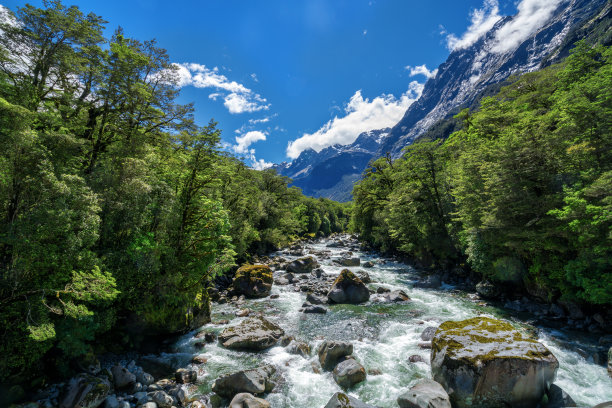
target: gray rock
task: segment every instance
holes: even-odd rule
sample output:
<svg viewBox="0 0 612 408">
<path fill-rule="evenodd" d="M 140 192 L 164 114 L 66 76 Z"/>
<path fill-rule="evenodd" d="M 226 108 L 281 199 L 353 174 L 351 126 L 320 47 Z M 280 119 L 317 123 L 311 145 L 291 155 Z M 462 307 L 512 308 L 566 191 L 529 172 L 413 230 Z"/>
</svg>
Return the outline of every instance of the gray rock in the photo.
<svg viewBox="0 0 612 408">
<path fill-rule="evenodd" d="M 277 325 L 262 317 L 251 317 L 237 325 L 226 329 L 218 336 L 219 340 L 224 347 L 232 349 L 237 349 L 258 351 L 267 349 L 275 345 L 285 332 Z"/>
<path fill-rule="evenodd" d="M 95 408 L 102 404 L 109 394 L 111 388 L 110 383 L 103 379 L 87 374 L 82 373 L 72 378 L 69 382 L 66 390 L 60 401 L 60 408 Z"/>
<path fill-rule="evenodd" d="M 181 369 L 177 370 L 175 374 L 175 379 L 177 383 L 182 384 L 194 383 L 197 379 L 197 372 L 193 370 L 189 370 L 181 368 Z"/>
<path fill-rule="evenodd" d="M 310 305 L 303 308 L 303 313 L 314 314 L 323 314 L 327 313 L 327 309 L 324 307 L 320 305 Z"/>
<path fill-rule="evenodd" d="M 424 358 L 422 356 L 418 355 L 411 355 L 408 359 L 410 363 L 424 362 L 424 363 L 426 362 Z"/>
<path fill-rule="evenodd" d="M 544 405 L 543 408 L 554 408 L 575 407 L 577 406 L 575 402 L 570 395 L 558 386 L 554 384 L 552 384 L 546 393 L 548 400 L 547 404 Z"/>
<path fill-rule="evenodd" d="M 119 402 L 116 396 L 114 395 L 109 395 L 104 401 L 104 408 L 119 408 Z"/>
<path fill-rule="evenodd" d="M 349 269 L 344 269 L 332 285 L 327 295 L 329 300 L 335 303 L 340 303 L 357 304 L 366 302 L 369 300 L 370 294 L 364 283 L 354 274 Z"/>
<path fill-rule="evenodd" d="M 608 401 L 608 402 L 601 403 L 593 407 L 594 408 L 612 408 L 612 401 Z"/>
<path fill-rule="evenodd" d="M 430 379 L 424 379 L 409 389 L 410 390 L 400 396 L 397 401 L 400 408 L 451 408 L 451 406 L 448 394 L 440 384 Z"/>
<path fill-rule="evenodd" d="M 229 408 L 269 408 L 270 404 L 266 400 L 256 397 L 249 393 L 239 393 L 232 399 L 230 403 Z"/>
<path fill-rule="evenodd" d="M 158 408 L 158 405 L 154 402 L 148 402 L 138 407 L 141 408 Z M 126 402 L 124 403 L 127 403 L 127 407 L 120 407 L 123 408 L 130 408 L 130 407 L 129 403 Z"/>
<path fill-rule="evenodd" d="M 315 258 L 311 256 L 300 258 L 289 263 L 286 268 L 287 272 L 298 273 L 298 274 L 303 273 L 309 273 L 315 269 L 319 267 L 319 265 Z"/>
<path fill-rule="evenodd" d="M 484 298 L 493 299 L 497 298 L 500 294 L 499 288 L 495 285 L 488 281 L 480 281 L 476 286 L 476 290 L 478 294 Z"/>
<path fill-rule="evenodd" d="M 372 281 L 369 275 L 366 271 L 360 270 L 356 272 L 355 275 L 358 276 L 361 281 L 365 284 L 371 283 Z"/>
<path fill-rule="evenodd" d="M 364 262 L 362 266 L 366 268 L 373 268 L 375 266 L 374 262 L 370 261 L 365 261 L 367 262 Z"/>
<path fill-rule="evenodd" d="M 132 373 L 126 368 L 119 365 L 114 365 L 111 370 L 113 376 L 114 382 L 115 387 L 119 389 L 129 387 L 127 386 L 133 385 L 136 381 L 136 376 Z"/>
<path fill-rule="evenodd" d="M 313 294 L 314 293 L 308 293 L 306 297 L 306 300 L 310 303 L 314 305 L 319 305 L 326 304 L 327 302 L 327 298 Z"/>
<path fill-rule="evenodd" d="M 323 369 L 329 371 L 333 370 L 340 360 L 347 356 L 351 355 L 353 352 L 353 345 L 346 342 L 326 341 L 319 347 L 318 353 L 319 361 Z"/>
<path fill-rule="evenodd" d="M 352 267 L 361 265 L 360 264 L 360 259 L 357 257 L 344 257 L 342 258 L 334 259 L 333 262 L 334 263 L 341 266 Z"/>
<path fill-rule="evenodd" d="M 212 387 L 212 391 L 221 396 L 227 398 L 231 398 L 235 395 L 241 393 L 259 394 L 270 391 L 274 388 L 274 384 L 271 379 L 276 370 L 274 366 L 270 365 L 266 365 L 255 369 L 245 370 L 222 376 L 216 379 Z"/>
<path fill-rule="evenodd" d="M 287 351 L 292 354 L 295 354 L 300 355 L 305 358 L 308 358 L 310 355 L 311 349 L 309 345 L 307 343 L 299 341 L 292 341 L 288 346 Z"/>
<path fill-rule="evenodd" d="M 423 341 L 431 341 L 433 338 L 437 329 L 437 327 L 429 326 L 431 327 L 427 327 L 421 334 L 421 336 L 420 336 Z"/>
<path fill-rule="evenodd" d="M 392 302 L 396 302 L 409 301 L 410 297 L 402 290 L 395 290 L 389 292 L 385 294 L 385 298 L 389 301 Z"/>
<path fill-rule="evenodd" d="M 612 376 L 612 347 L 610 347 L 610 349 L 608 351 L 608 359 L 607 368 L 608 374 L 611 378 Z"/>
<path fill-rule="evenodd" d="M 171 408 L 174 404 L 174 399 L 164 391 L 156 391 L 149 394 L 150 399 L 151 398 L 152 402 L 156 403 L 159 408 Z"/>
<path fill-rule="evenodd" d="M 333 370 L 333 377 L 337 384 L 341 386 L 342 388 L 347 389 L 365 380 L 366 378 L 366 372 L 363 366 L 353 359 L 348 359 L 339 363 Z"/>
<path fill-rule="evenodd" d="M 134 399 L 136 400 L 136 404 L 139 405 L 145 404 L 145 403 L 149 401 L 149 397 L 147 393 L 148 392 L 141 391 L 143 392 L 138 392 L 133 395 Z"/>
<path fill-rule="evenodd" d="M 433 379 L 442 385 L 449 395 L 454 407 L 473 407 L 510 406 L 514 407 L 535 406 L 541 401 L 544 394 L 555 378 L 559 363 L 552 353 L 542 344 L 518 332 L 507 322 L 484 317 L 479 317 L 457 322 L 445 322 L 441 324 L 432 341 L 431 366 Z"/>
<path fill-rule="evenodd" d="M 344 393 L 337 392 L 339 393 L 334 394 L 325 406 L 324 408 L 377 408 L 377 407 L 365 403 L 355 398 Z"/>
</svg>

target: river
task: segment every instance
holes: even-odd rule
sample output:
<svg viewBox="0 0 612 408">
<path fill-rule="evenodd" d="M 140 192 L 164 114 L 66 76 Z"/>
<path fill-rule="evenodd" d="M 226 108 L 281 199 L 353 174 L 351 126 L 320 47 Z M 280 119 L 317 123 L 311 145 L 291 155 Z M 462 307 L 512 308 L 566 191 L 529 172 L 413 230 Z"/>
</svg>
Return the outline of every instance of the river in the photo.
<svg viewBox="0 0 612 408">
<path fill-rule="evenodd" d="M 430 377 L 429 350 L 419 347 L 423 330 L 447 320 L 459 320 L 481 315 L 509 319 L 521 330 L 534 331 L 532 326 L 511 316 L 508 311 L 488 305 L 448 285 L 444 285 L 439 289 L 425 289 L 414 287 L 419 275 L 412 267 L 373 254 L 353 250 L 354 256 L 360 257 L 362 262 L 370 260 L 377 264 L 367 271 L 373 281 L 368 286 L 374 289 L 380 286 L 404 290 L 413 300 L 401 303 L 377 303 L 373 301 L 360 305 L 331 305 L 327 314 L 304 314 L 298 311 L 306 297 L 305 293 L 295 291 L 293 286 L 273 286 L 272 293 L 280 296 L 276 299 L 267 298 L 247 301 L 239 308 L 234 304 L 213 305 L 212 322 L 228 319 L 231 326 L 245 319 L 235 317 L 235 311 L 244 307 L 263 312 L 264 316 L 280 325 L 286 333 L 310 344 L 313 350 L 309 359 L 289 353 L 282 347 L 278 346 L 259 353 L 241 352 L 225 349 L 217 343 L 207 344 L 203 350 L 195 348 L 194 332 L 184 335 L 175 346 L 176 353 L 166 356 L 186 365 L 194 354 L 203 354 L 209 359 L 200 373 L 199 381 L 201 393 L 209 393 L 213 381 L 221 375 L 266 364 L 275 364 L 285 380 L 274 392 L 265 396 L 274 408 L 310 408 L 323 407 L 334 393 L 341 390 L 329 372 L 318 373 L 312 368 L 318 364 L 316 348 L 324 339 L 350 341 L 354 346 L 354 356 L 368 370 L 380 370 L 381 375 L 368 375 L 367 379 L 348 392 L 362 401 L 380 407 L 397 407 L 397 397 L 422 378 Z M 548 347 L 559 360 L 560 366 L 555 383 L 571 395 L 579 406 L 589 407 L 612 399 L 612 380 L 605 369 L 567 346 L 568 342 L 576 343 L 577 334 L 538 326 L 536 331 L 540 341 Z M 329 239 L 305 246 L 306 255 L 310 251 L 331 251 L 331 259 L 318 259 L 325 274 L 336 275 L 345 267 L 334 266 L 330 260 L 347 252 L 347 248 L 328 248 Z M 227 324 L 207 324 L 205 330 L 219 332 L 226 328 Z M 412 355 L 422 356 L 426 363 L 410 363 L 407 358 Z M 278 254 L 289 260 L 298 258 L 283 252 Z M 354 266 L 353 271 L 365 269 Z"/>
</svg>

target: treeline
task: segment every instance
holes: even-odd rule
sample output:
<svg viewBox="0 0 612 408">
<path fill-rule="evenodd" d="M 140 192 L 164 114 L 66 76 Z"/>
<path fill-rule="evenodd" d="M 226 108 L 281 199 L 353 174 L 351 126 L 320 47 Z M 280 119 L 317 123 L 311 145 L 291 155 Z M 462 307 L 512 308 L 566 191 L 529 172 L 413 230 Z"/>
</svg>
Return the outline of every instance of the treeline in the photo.
<svg viewBox="0 0 612 408">
<path fill-rule="evenodd" d="M 72 362 L 112 344 L 128 347 L 136 344 L 140 337 L 180 331 L 201 324 L 209 318 L 207 287 L 213 277 L 256 253 L 282 246 L 297 238 L 343 231 L 349 221 L 346 207 L 332 201 L 307 198 L 272 170 L 256 171 L 220 150 L 220 132 L 212 121 L 206 127 L 193 123 L 193 106 L 177 104 L 177 75 L 166 52 L 153 41 L 143 42 L 127 37 L 120 28 L 109 39 L 103 36 L 105 21 L 95 14 L 84 15 L 77 7 L 65 7 L 58 1 L 49 1 L 43 9 L 27 5 L 16 12 L 16 20 L 0 26 L 0 261 L 0 383 L 42 381 L 42 373 L 68 374 Z"/>
<path fill-rule="evenodd" d="M 380 158 L 367 169 L 363 181 L 354 188 L 355 203 L 352 228 L 366 241 L 383 250 L 400 252 L 432 268 L 470 272 L 510 290 L 522 289 L 544 300 L 562 300 L 605 307 L 612 304 L 612 49 L 580 42 L 564 63 L 524 75 L 492 97 L 483 98 L 477 111 L 464 110 L 457 117 L 463 122 L 462 129 L 454 133 L 446 140 L 423 140 L 407 148 L 403 157 L 393 162 L 388 158 Z"/>
</svg>

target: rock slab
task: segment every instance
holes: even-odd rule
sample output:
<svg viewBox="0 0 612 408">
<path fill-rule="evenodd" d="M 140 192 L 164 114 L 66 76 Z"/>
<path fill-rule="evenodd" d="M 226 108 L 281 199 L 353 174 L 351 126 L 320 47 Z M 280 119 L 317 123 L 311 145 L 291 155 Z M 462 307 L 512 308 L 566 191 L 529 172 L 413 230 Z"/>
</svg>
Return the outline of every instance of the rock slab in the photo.
<svg viewBox="0 0 612 408">
<path fill-rule="evenodd" d="M 271 365 L 267 365 L 254 369 L 240 371 L 217 378 L 213 384 L 212 391 L 221 396 L 227 398 L 231 398 L 240 393 L 260 394 L 271 391 L 275 385 L 270 378 L 276 371 L 275 367 Z"/>
<path fill-rule="evenodd" d="M 220 342 L 225 348 L 234 349 L 256 351 L 264 350 L 275 345 L 284 334 L 284 330 L 277 325 L 262 317 L 251 317 L 237 325 L 226 329 L 218 336 Z"/>
</svg>

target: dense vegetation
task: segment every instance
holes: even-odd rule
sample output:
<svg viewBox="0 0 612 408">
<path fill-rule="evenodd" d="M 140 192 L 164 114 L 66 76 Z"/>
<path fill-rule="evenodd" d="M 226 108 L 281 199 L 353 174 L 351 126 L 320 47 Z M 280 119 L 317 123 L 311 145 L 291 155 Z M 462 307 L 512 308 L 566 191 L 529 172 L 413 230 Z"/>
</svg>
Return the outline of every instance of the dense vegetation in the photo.
<svg viewBox="0 0 612 408">
<path fill-rule="evenodd" d="M 65 7 L 58 1 L 49 1 L 43 10 L 28 5 L 17 12 L 17 24 L 3 24 L 0 41 L 0 239 L 0 381 L 27 381 L 45 372 L 67 373 L 69 362 L 90 352 L 103 350 L 105 332 L 112 342 L 127 347 L 138 341 L 138 336 L 175 332 L 200 323 L 208 318 L 207 286 L 213 277 L 254 254 L 286 244 L 301 236 L 343 231 L 348 221 L 346 208 L 332 201 L 307 198 L 272 171 L 255 171 L 220 150 L 220 132 L 213 122 L 201 127 L 193 122 L 193 106 L 177 104 L 177 76 L 166 52 L 153 41 L 140 42 L 125 35 L 119 28 L 110 39 L 103 36 L 105 20 L 93 14 L 84 15 L 77 7 Z"/>
<path fill-rule="evenodd" d="M 365 179 L 354 188 L 353 228 L 368 242 L 386 251 L 397 251 L 417 259 L 426 266 L 458 271 L 469 269 L 478 276 L 500 284 L 507 288 L 523 288 L 533 295 L 549 301 L 559 299 L 604 307 L 612 304 L 612 131 L 612 48 L 579 44 L 565 62 L 522 76 L 495 96 L 484 98 L 478 111 L 463 110 L 457 117 L 464 125 L 446 140 L 423 140 L 407 148 L 404 157 L 394 162 L 387 158 L 380 158 L 366 170 Z"/>
</svg>

